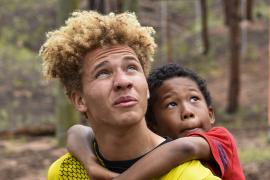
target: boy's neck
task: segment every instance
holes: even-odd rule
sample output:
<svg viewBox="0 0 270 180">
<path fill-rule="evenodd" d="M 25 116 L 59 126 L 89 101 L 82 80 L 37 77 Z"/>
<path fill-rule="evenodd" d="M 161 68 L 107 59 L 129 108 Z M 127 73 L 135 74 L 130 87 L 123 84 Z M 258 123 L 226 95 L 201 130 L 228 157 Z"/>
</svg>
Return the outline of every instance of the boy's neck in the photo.
<svg viewBox="0 0 270 180">
<path fill-rule="evenodd" d="M 113 161 L 119 161 L 133 159 L 141 156 L 148 152 L 157 146 L 165 139 L 155 134 L 147 128 L 145 121 L 144 119 L 143 121 L 137 124 L 125 131 L 119 129 L 112 133 L 112 131 L 108 132 L 95 132 L 96 140 L 98 144 L 100 152 L 105 159 Z"/>
</svg>

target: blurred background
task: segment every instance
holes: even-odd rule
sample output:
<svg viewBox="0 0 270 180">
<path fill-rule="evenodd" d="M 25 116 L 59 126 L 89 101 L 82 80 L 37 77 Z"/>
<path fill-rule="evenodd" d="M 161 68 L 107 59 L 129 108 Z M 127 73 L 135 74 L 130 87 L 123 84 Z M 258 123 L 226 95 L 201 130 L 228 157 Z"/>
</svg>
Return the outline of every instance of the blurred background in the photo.
<svg viewBox="0 0 270 180">
<path fill-rule="evenodd" d="M 48 82 L 42 78 L 41 69 L 41 59 L 38 55 L 39 48 L 46 38 L 46 32 L 53 30 L 62 25 L 71 12 L 78 9 L 85 10 L 93 9 L 102 13 L 131 11 L 136 13 L 141 24 L 148 26 L 153 26 L 156 31 L 155 38 L 158 46 L 153 67 L 172 62 L 181 64 L 193 70 L 206 79 L 213 99 L 217 125 L 222 125 L 229 129 L 236 138 L 241 161 L 247 179 L 270 179 L 270 137 L 267 113 L 269 58 L 269 18 L 270 4 L 269 0 L 46 0 L 0 0 L 0 141 L 0 179 L 21 179 L 34 180 L 45 179 L 49 165 L 65 152 L 65 133 L 67 128 L 76 123 L 87 124 L 87 121 L 74 111 L 63 95 L 61 86 L 55 81 Z"/>
</svg>

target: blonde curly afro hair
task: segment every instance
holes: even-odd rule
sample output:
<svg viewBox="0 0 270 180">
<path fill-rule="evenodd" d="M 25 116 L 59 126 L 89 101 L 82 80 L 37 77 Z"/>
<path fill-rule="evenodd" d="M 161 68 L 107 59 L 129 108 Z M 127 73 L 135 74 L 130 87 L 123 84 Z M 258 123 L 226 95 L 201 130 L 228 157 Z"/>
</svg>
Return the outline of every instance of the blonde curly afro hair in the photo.
<svg viewBox="0 0 270 180">
<path fill-rule="evenodd" d="M 78 12 L 73 12 L 71 17 L 66 21 L 64 26 L 57 30 L 48 33 L 46 42 L 42 46 L 40 50 L 40 54 L 43 60 L 43 72 L 45 77 L 50 79 L 53 78 L 59 78 L 66 90 L 67 95 L 69 96 L 73 90 L 81 90 L 82 86 L 81 79 L 83 60 L 87 52 L 94 49 L 107 46 L 120 44 L 123 45 L 127 45 L 134 50 L 138 57 L 146 75 L 148 74 L 156 45 L 152 36 L 155 32 L 153 28 L 141 26 L 134 13 L 129 13 L 129 12 L 118 14 L 111 13 L 107 15 L 102 15 L 94 11 L 82 11 Z"/>
</svg>

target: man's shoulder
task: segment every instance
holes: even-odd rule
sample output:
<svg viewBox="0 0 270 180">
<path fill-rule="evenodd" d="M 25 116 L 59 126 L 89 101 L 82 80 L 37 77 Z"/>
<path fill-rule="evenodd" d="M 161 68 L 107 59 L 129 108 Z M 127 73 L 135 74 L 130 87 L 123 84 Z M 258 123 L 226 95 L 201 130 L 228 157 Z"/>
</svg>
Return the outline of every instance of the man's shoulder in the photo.
<svg viewBox="0 0 270 180">
<path fill-rule="evenodd" d="M 180 179 L 199 180 L 220 180 L 220 178 L 216 176 L 214 176 L 210 170 L 202 165 L 200 161 L 196 160 L 194 160 L 182 164 L 176 167 L 160 178 L 162 180 L 175 180 Z"/>
<path fill-rule="evenodd" d="M 89 180 L 89 178 L 85 169 L 79 161 L 74 157 L 70 154 L 68 153 L 64 155 L 56 160 L 50 167 L 48 171 L 48 180 L 69 179 L 76 179 Z"/>
</svg>

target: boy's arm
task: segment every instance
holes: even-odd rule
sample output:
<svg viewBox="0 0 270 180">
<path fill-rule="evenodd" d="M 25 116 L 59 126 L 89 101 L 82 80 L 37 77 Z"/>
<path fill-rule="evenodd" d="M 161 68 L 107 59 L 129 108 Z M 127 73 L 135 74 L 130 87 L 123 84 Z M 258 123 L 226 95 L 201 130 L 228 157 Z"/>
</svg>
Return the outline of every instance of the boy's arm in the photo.
<svg viewBox="0 0 270 180">
<path fill-rule="evenodd" d="M 137 162 L 130 168 L 114 180 L 127 179 L 149 179 L 160 176 L 164 174 L 178 165 L 187 161 L 196 159 L 203 160 L 211 160 L 212 158 L 210 148 L 206 140 L 201 137 L 183 137 L 170 142 L 159 147 L 154 150 L 148 154 L 143 158 Z"/>
<path fill-rule="evenodd" d="M 96 180 L 100 179 L 102 180 L 107 179 L 111 179 L 117 176 L 118 174 L 112 172 L 99 165 L 97 159 L 92 150 L 91 145 L 94 139 L 94 133 L 91 128 L 86 126 L 80 125 L 75 125 L 70 128 L 69 129 L 67 133 L 67 148 L 70 153 L 74 156 L 82 163 L 91 179 L 92 180 Z"/>
</svg>

